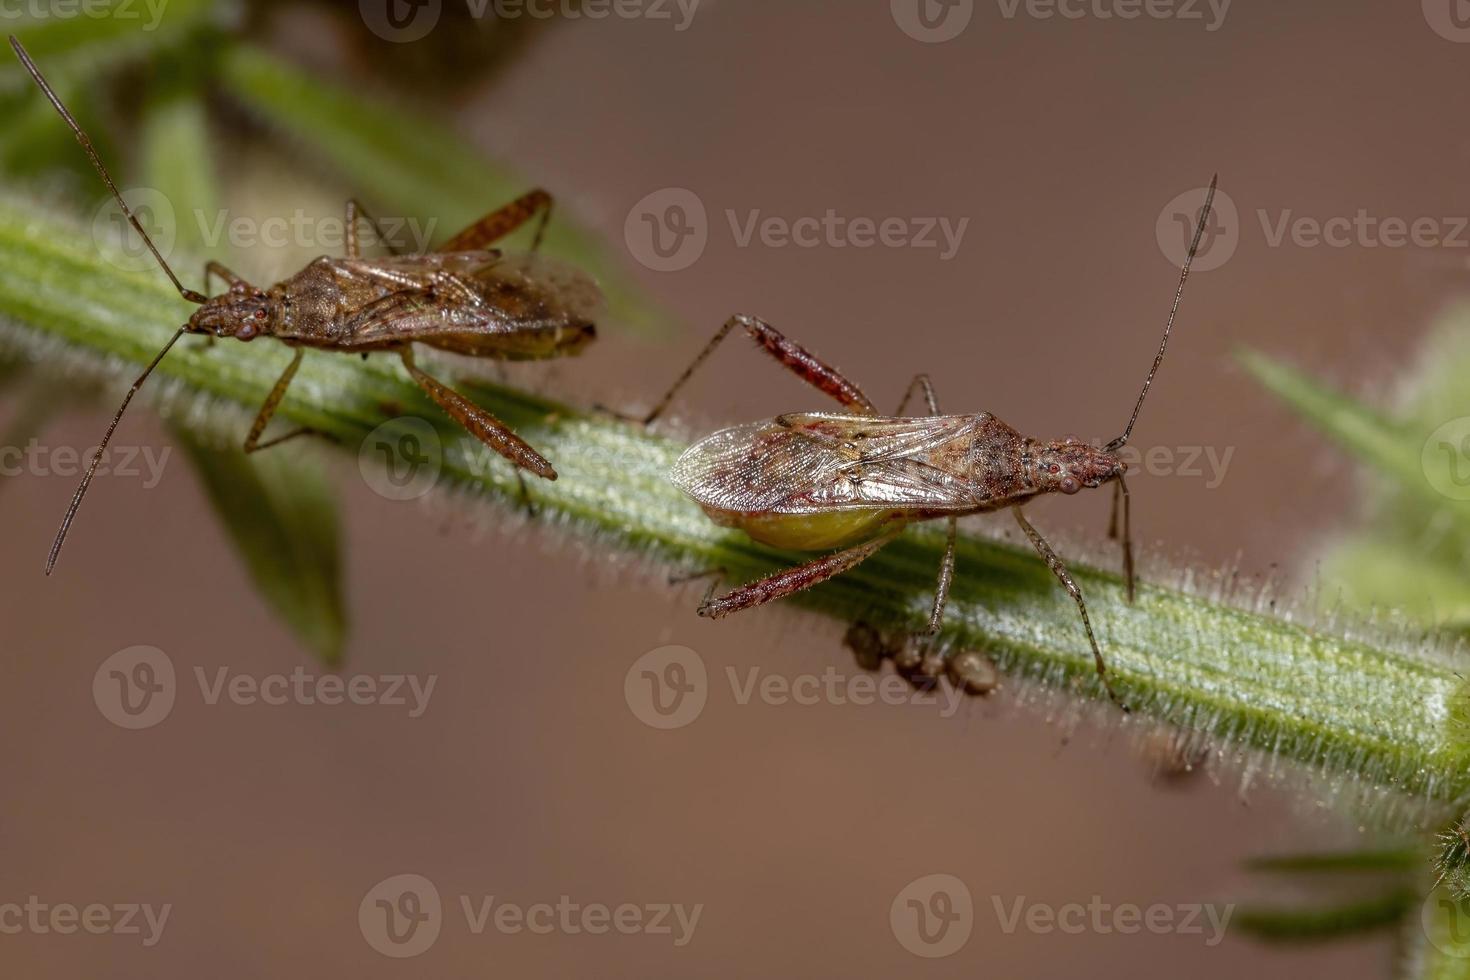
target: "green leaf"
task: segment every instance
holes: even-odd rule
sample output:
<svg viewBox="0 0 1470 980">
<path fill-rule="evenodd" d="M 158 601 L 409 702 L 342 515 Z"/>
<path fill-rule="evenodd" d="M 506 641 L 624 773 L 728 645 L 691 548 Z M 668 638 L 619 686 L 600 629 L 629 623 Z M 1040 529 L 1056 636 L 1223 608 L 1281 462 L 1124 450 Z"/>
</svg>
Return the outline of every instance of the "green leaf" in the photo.
<svg viewBox="0 0 1470 980">
<path fill-rule="evenodd" d="M 419 109 L 396 105 L 305 74 L 257 48 L 238 44 L 224 51 L 219 67 L 221 83 L 235 98 L 327 160 L 365 196 L 369 210 L 439 222 L 436 236 L 440 241 L 529 190 L 535 184 L 508 168 L 491 162 L 446 126 Z M 599 241 L 574 226 L 560 207 L 547 230 L 544 249 L 577 265 L 596 277 L 608 296 L 612 319 L 631 327 L 658 332 L 667 327 L 666 317 L 632 284 L 622 263 L 613 259 Z"/>
<path fill-rule="evenodd" d="M 1413 872 L 1421 868 L 1424 862 L 1424 853 L 1416 847 L 1397 847 L 1385 849 L 1374 849 L 1277 855 L 1253 858 L 1244 863 L 1249 871 L 1290 874 L 1313 873 Z"/>
<path fill-rule="evenodd" d="M 82 14 L 83 5 L 69 4 L 70 14 L 55 13 L 50 16 L 21 18 L 7 23 L 5 33 L 18 36 L 38 66 L 47 75 L 88 78 L 144 55 L 181 44 L 199 31 L 227 21 L 232 5 L 215 0 L 172 0 L 148 2 L 141 0 L 116 0 L 101 8 L 93 0 L 84 6 L 90 13 Z M 33 84 L 8 48 L 0 59 L 0 92 L 13 91 Z"/>
<path fill-rule="evenodd" d="M 217 517 L 221 520 L 261 594 L 323 661 L 332 665 L 341 661 L 346 619 L 341 594 L 336 496 L 320 468 L 290 450 L 279 448 L 248 456 L 238 449 L 223 450 L 176 424 L 170 429 L 183 446 L 203 484 Z"/>
<path fill-rule="evenodd" d="M 1463 668 L 1445 658 L 1372 635 L 1312 627 L 1266 609 L 1239 608 L 1216 600 L 1208 571 L 1193 571 L 1199 591 L 1144 584 L 1130 605 L 1118 573 L 1071 563 L 1120 691 L 1137 713 L 1240 747 L 1320 770 L 1330 777 L 1419 799 L 1440 813 L 1470 790 L 1470 708 Z M 590 542 L 600 554 L 637 555 L 670 571 L 725 567 L 737 579 L 809 558 L 756 545 L 737 531 L 718 527 L 666 478 L 683 445 L 660 435 L 513 389 L 483 384 L 461 386 L 557 465 L 559 481 L 529 481 L 538 522 Z M 77 351 L 127 377 L 158 350 L 188 309 L 156 272 L 125 273 L 98 256 L 90 235 L 24 201 L 0 196 L 0 319 L 0 340 L 28 352 Z M 1075 607 L 1032 551 L 968 533 L 960 538 L 956 580 L 941 640 L 945 648 L 983 650 L 1014 681 L 1025 678 L 1082 699 L 1101 696 Z M 439 480 L 522 513 L 514 471 L 439 413 L 391 358 L 368 360 L 311 351 L 280 413 L 280 425 L 306 425 L 334 435 L 344 452 L 355 453 L 377 426 L 400 414 L 420 416 L 433 427 Z M 944 539 L 939 528 L 911 531 L 851 572 L 793 599 L 846 623 L 861 617 L 879 627 L 917 628 L 927 618 Z M 233 444 L 274 382 L 286 353 L 266 342 L 209 351 L 182 345 L 161 363 L 152 391 L 168 384 L 199 396 L 195 409 L 179 415 L 192 429 L 220 432 Z M 425 365 L 452 382 L 454 377 L 426 358 Z M 294 474 L 294 453 L 276 462 Z"/>
<path fill-rule="evenodd" d="M 1238 931 L 1262 940 L 1280 942 L 1326 941 L 1396 926 L 1402 922 L 1408 913 L 1419 906 L 1419 894 L 1412 889 L 1402 888 L 1369 898 L 1320 907 L 1253 907 L 1237 910 L 1231 925 Z"/>
</svg>

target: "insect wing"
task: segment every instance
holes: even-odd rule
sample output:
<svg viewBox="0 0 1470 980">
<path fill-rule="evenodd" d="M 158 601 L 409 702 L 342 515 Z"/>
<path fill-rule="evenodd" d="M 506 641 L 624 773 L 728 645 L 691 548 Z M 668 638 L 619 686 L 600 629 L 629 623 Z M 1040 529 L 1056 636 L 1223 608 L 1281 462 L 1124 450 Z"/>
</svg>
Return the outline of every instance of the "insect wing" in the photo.
<svg viewBox="0 0 1470 980">
<path fill-rule="evenodd" d="M 977 417 L 882 419 L 854 415 L 812 414 L 790 416 L 720 431 L 691 447 L 676 463 L 670 476 L 675 484 L 703 506 L 734 512 L 804 513 L 888 507 L 959 511 L 975 504 L 973 490 L 964 475 L 926 461 L 923 455 L 974 428 Z"/>
<path fill-rule="evenodd" d="M 347 335 L 353 345 L 376 346 L 403 340 L 431 340 L 438 335 L 492 335 L 556 329 L 594 323 L 602 308 L 602 295 L 591 279 L 568 264 L 538 256 L 485 253 L 454 253 L 432 257 L 433 266 L 425 256 L 385 261 L 391 266 L 401 264 L 409 283 L 360 309 L 348 322 Z"/>
</svg>

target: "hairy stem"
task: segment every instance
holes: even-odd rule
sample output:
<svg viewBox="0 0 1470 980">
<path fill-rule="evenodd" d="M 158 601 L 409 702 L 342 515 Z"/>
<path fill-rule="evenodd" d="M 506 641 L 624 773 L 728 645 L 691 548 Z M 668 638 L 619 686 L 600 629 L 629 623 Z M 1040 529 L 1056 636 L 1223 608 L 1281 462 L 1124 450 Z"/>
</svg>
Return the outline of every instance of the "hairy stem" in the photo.
<svg viewBox="0 0 1470 980">
<path fill-rule="evenodd" d="M 1136 712 L 1188 727 L 1240 746 L 1432 801 L 1456 800 L 1470 786 L 1462 682 L 1453 664 L 1436 656 L 1327 632 L 1181 590 L 1144 584 L 1130 605 L 1117 574 L 1074 565 L 1120 693 Z M 737 578 L 763 573 L 794 560 L 714 525 L 664 478 L 681 445 L 592 413 L 498 386 L 465 383 L 465 389 L 556 463 L 560 481 L 531 481 L 538 520 L 563 526 L 564 533 L 593 537 L 601 550 L 639 553 L 674 570 L 724 567 Z M 46 357 L 74 350 L 130 373 L 156 351 L 188 311 L 155 270 L 126 271 L 100 257 L 95 243 L 72 225 L 13 199 L 0 198 L 0 315 L 7 319 L 6 343 Z M 1101 699 L 1092 659 L 1073 604 L 1032 552 L 983 538 L 962 536 L 943 640 L 950 649 L 982 649 L 1005 670 L 1084 698 Z M 312 351 L 278 416 L 331 434 L 351 453 L 396 411 L 422 417 L 434 427 L 442 450 L 442 479 L 516 507 L 517 484 L 511 469 L 435 411 L 392 358 L 360 359 Z M 943 543 L 939 530 L 916 529 L 846 576 L 797 597 L 796 602 L 836 617 L 919 627 L 927 617 Z M 290 354 L 278 344 L 181 345 L 159 368 L 159 379 L 205 395 L 235 428 L 259 404 Z M 207 413 L 189 412 L 175 422 L 208 425 Z"/>
</svg>

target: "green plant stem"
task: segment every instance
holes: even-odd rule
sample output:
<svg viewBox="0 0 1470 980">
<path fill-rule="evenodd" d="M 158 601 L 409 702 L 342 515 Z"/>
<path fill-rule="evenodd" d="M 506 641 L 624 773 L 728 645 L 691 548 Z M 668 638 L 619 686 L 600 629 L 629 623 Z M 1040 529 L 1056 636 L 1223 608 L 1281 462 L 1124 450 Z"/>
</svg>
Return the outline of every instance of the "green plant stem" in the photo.
<svg viewBox="0 0 1470 980">
<path fill-rule="evenodd" d="M 1117 685 L 1135 711 L 1345 777 L 1436 801 L 1455 799 L 1470 786 L 1470 748 L 1463 737 L 1462 680 L 1452 664 L 1373 642 L 1352 639 L 1171 588 L 1143 584 L 1133 605 L 1126 601 L 1118 575 L 1074 564 Z M 682 445 L 625 424 L 501 386 L 460 384 L 557 464 L 560 481 L 531 480 L 537 518 L 610 553 L 638 553 L 649 561 L 684 570 L 723 566 L 736 578 L 750 577 L 802 558 L 756 546 L 740 533 L 716 527 L 665 478 Z M 0 196 L 0 315 L 9 320 L 8 341 L 40 354 L 74 350 L 132 373 L 155 352 L 189 310 L 155 271 L 124 272 L 100 258 L 92 239 L 69 222 Z M 967 534 L 959 544 L 957 576 L 942 638 L 949 647 L 984 650 L 1003 670 L 1082 697 L 1101 698 L 1075 607 L 1032 552 Z M 331 434 L 351 453 L 396 409 L 427 419 L 442 442 L 443 478 L 510 508 L 519 506 L 512 469 L 456 428 L 422 396 L 392 357 L 368 360 L 312 351 L 279 412 L 280 424 L 306 425 Z M 931 603 L 942 540 L 937 528 L 913 530 L 850 574 L 795 598 L 795 602 L 841 619 L 919 626 Z M 160 367 L 157 378 L 202 394 L 213 410 L 179 413 L 182 424 L 224 427 L 235 441 L 290 355 L 269 340 L 242 345 L 227 341 L 211 347 L 182 343 Z M 76 530 L 86 534 L 85 511 Z"/>
</svg>

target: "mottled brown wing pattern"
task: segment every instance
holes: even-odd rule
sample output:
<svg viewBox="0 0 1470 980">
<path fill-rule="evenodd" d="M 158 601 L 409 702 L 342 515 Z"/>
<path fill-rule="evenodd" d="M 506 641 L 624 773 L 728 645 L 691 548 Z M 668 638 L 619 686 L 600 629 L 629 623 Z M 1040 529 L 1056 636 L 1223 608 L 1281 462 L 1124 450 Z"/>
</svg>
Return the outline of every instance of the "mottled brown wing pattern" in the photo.
<svg viewBox="0 0 1470 980">
<path fill-rule="evenodd" d="M 602 295 L 593 281 L 572 266 L 537 255 L 509 255 L 479 252 L 389 259 L 374 263 L 376 274 L 389 281 L 400 272 L 404 283 L 345 321 L 345 346 L 380 347 L 399 341 L 417 340 L 433 344 L 436 337 L 451 335 L 507 335 L 580 329 L 594 323 L 602 307 Z"/>
<path fill-rule="evenodd" d="M 963 466 L 964 452 L 974 432 L 988 421 L 986 416 L 945 416 L 914 418 L 890 418 L 812 412 L 722 430 L 689 448 L 676 463 L 671 475 L 675 484 L 699 503 L 709 508 L 744 513 L 809 513 L 882 507 L 945 511 L 973 509 L 981 504 Z"/>
</svg>

